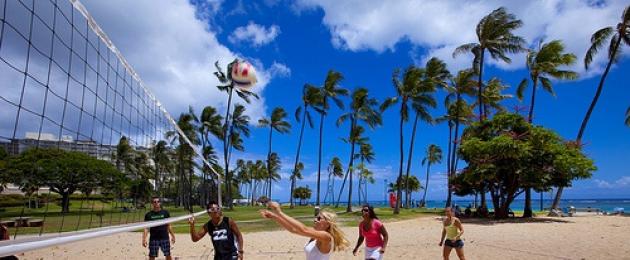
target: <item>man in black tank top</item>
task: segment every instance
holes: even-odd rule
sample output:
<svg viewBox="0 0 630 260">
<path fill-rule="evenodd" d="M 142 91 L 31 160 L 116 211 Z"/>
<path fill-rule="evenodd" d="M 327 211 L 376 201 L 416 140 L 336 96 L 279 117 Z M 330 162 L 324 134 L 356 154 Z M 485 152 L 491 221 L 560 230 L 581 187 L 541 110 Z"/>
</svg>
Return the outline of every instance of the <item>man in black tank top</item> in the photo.
<svg viewBox="0 0 630 260">
<path fill-rule="evenodd" d="M 196 242 L 203 238 L 207 233 L 211 238 L 215 253 L 214 260 L 226 260 L 243 259 L 243 238 L 235 222 L 231 219 L 222 215 L 221 209 L 216 202 L 210 202 L 207 207 L 207 211 L 211 219 L 203 226 L 203 229 L 198 232 L 195 231 L 195 221 L 194 217 L 189 218 L 191 241 Z M 237 242 L 239 243 L 235 243 L 235 237 Z"/>
</svg>

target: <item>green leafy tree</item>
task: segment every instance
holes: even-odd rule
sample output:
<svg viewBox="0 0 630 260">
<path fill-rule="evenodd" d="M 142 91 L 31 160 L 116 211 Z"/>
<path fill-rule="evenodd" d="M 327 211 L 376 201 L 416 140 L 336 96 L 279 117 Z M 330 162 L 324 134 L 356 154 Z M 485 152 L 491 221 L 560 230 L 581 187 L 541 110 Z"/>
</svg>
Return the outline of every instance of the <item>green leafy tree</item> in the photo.
<svg viewBox="0 0 630 260">
<path fill-rule="evenodd" d="M 304 201 L 310 199 L 311 195 L 312 197 L 312 192 L 310 188 L 307 186 L 305 187 L 299 187 L 295 188 L 295 192 L 293 193 L 293 197 L 300 200 L 300 205 L 304 205 Z"/>
<path fill-rule="evenodd" d="M 478 99 L 479 117 L 481 121 L 486 117 L 485 108 L 482 98 L 483 93 L 483 71 L 486 51 L 490 54 L 493 59 L 498 59 L 509 64 L 511 60 L 506 54 L 522 52 L 525 41 L 522 37 L 514 35 L 512 32 L 522 26 L 522 20 L 516 19 L 515 15 L 508 13 L 504 7 L 500 7 L 481 19 L 476 28 L 477 42 L 464 44 L 456 48 L 453 54 L 453 58 L 460 54 L 471 52 L 474 56 L 473 63 L 473 68 L 478 77 Z"/>
<path fill-rule="evenodd" d="M 290 132 L 291 126 L 289 122 L 285 121 L 287 114 L 285 110 L 281 107 L 277 107 L 273 110 L 270 118 L 263 118 L 258 121 L 260 127 L 269 127 L 269 146 L 267 160 L 267 170 L 269 174 L 268 179 L 268 191 L 267 195 L 271 200 L 272 182 L 272 174 L 273 170 L 271 169 L 273 166 L 271 155 L 273 154 L 272 149 L 272 136 L 274 130 L 282 134 Z"/>
<path fill-rule="evenodd" d="M 496 115 L 492 120 L 475 123 L 465 130 L 463 141 L 458 151 L 467 163 L 467 167 L 459 175 L 452 177 L 456 195 L 467 195 L 475 192 L 482 182 L 490 193 L 494 207 L 496 218 L 506 218 L 511 204 L 516 197 L 522 193 L 529 187 L 539 190 L 558 185 L 570 186 L 573 179 L 589 178 L 595 169 L 592 160 L 586 157 L 577 147 L 567 144 L 555 133 L 542 127 L 535 127 L 528 123 L 521 115 L 501 113 Z"/>
<path fill-rule="evenodd" d="M 33 189 L 46 186 L 52 191 L 62 196 L 62 212 L 69 212 L 69 196 L 82 187 L 106 187 L 120 184 L 111 182 L 125 179 L 121 173 L 110 163 L 89 156 L 83 153 L 74 151 L 68 152 L 63 150 L 52 148 L 42 148 L 38 149 L 30 149 L 18 155 L 12 157 L 7 160 L 6 171 L 11 177 L 10 181 L 20 187 L 20 189 Z"/>
<path fill-rule="evenodd" d="M 422 161 L 422 165 L 427 165 L 426 178 L 425 184 L 424 187 L 424 193 L 421 202 L 420 207 L 425 207 L 426 203 L 426 196 L 428 188 L 429 182 L 429 177 L 430 169 L 431 165 L 437 163 L 441 163 L 442 157 L 442 151 L 440 147 L 434 144 L 430 144 L 427 148 L 425 156 Z"/>
</svg>

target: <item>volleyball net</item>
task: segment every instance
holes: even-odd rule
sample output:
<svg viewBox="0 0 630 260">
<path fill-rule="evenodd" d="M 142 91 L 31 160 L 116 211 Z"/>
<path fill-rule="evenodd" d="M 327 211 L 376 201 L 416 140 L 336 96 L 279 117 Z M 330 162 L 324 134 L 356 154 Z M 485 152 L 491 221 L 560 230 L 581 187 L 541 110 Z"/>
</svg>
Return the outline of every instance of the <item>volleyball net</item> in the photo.
<svg viewBox="0 0 630 260">
<path fill-rule="evenodd" d="M 145 84 L 109 38 L 78 0 L 0 0 L 0 190 L 0 221 L 15 241 L 0 242 L 0 256 L 91 237 L 101 236 L 183 220 L 193 211 L 195 205 L 202 206 L 210 200 L 221 201 L 221 177 L 199 147 L 191 142 L 187 135 Z M 175 217 L 159 223 L 141 223 L 145 212 L 151 209 L 147 204 L 153 196 L 162 197 L 165 205 L 175 208 Z"/>
</svg>

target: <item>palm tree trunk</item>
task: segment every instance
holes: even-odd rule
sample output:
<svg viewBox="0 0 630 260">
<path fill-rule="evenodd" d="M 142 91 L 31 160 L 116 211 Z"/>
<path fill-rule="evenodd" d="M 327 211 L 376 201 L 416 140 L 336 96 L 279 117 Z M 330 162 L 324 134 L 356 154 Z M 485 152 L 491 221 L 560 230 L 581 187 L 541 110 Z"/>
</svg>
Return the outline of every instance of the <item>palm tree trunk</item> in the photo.
<svg viewBox="0 0 630 260">
<path fill-rule="evenodd" d="M 528 117 L 528 122 L 531 124 L 533 121 L 533 117 L 535 102 L 536 92 L 538 80 L 533 80 L 532 94 L 530 106 Z"/>
<path fill-rule="evenodd" d="M 415 136 L 417 128 L 418 118 L 419 120 L 418 114 L 417 112 L 414 121 L 410 144 L 408 158 L 406 168 L 406 176 L 405 189 L 410 195 L 409 188 L 409 177 L 410 173 L 413 150 L 414 146 Z M 411 196 L 407 195 L 406 197 L 405 208 L 409 208 L 410 207 L 409 202 Z"/>
<path fill-rule="evenodd" d="M 324 113 L 320 114 L 320 121 L 319 138 L 318 159 L 318 163 L 317 184 L 316 205 L 319 206 L 320 204 L 320 181 L 321 171 L 322 151 L 322 143 L 323 133 Z"/>
<path fill-rule="evenodd" d="M 523 218 L 531 218 L 533 215 L 531 201 L 531 189 L 530 187 L 526 187 L 525 192 L 525 202 L 524 209 Z M 534 110 L 536 93 L 538 80 L 537 79 L 533 79 L 532 95 L 528 117 L 528 122 L 531 124 L 533 121 L 533 114 Z"/>
<path fill-rule="evenodd" d="M 299 161 L 301 147 L 303 135 L 306 119 L 306 114 L 308 107 L 305 103 L 302 119 L 302 123 L 300 132 L 298 145 L 297 150 L 296 157 L 294 165 L 293 174 L 295 174 Z M 295 177 L 292 181 L 292 185 L 290 197 L 290 208 L 294 208 L 293 199 L 293 188 L 295 184 Z M 317 188 L 317 192 L 319 195 L 319 181 L 318 179 Z M 317 205 L 319 205 L 318 202 Z"/>
<path fill-rule="evenodd" d="M 272 180 L 271 163 L 272 143 L 272 136 L 273 128 L 270 121 L 269 143 L 269 147 L 267 159 L 267 163 L 268 183 L 268 197 L 270 201 L 271 199 L 271 186 Z"/>
<path fill-rule="evenodd" d="M 399 128 L 399 135 L 400 139 L 399 150 L 400 154 L 399 167 L 399 173 L 398 177 L 396 181 L 397 185 L 397 192 L 396 205 L 394 210 L 394 214 L 399 214 L 400 212 L 400 208 L 402 200 L 401 198 L 402 194 L 402 179 L 404 154 L 403 147 L 404 140 L 403 137 L 403 128 L 404 120 L 402 114 L 402 110 L 405 105 L 406 105 L 404 99 L 401 103 L 401 110 Z"/>
<path fill-rule="evenodd" d="M 426 205 L 426 196 L 428 188 L 429 179 L 429 175 L 431 163 L 430 160 L 426 160 L 428 161 L 426 175 L 425 187 L 423 196 L 421 202 L 421 206 L 419 207 L 425 207 Z"/>
<path fill-rule="evenodd" d="M 601 77 L 596 93 L 591 103 L 583 120 L 576 139 L 576 143 L 581 146 L 582 139 L 584 132 L 594 108 L 597 103 L 602 91 L 606 78 L 611 66 L 614 61 L 613 59 L 609 59 L 609 61 L 604 72 Z M 558 189 L 550 210 L 558 207 L 562 194 L 564 187 L 560 186 Z M 613 58 L 616 54 L 619 46 L 620 45 L 621 37 L 618 38 L 613 47 L 612 53 L 614 53 Z"/>
<path fill-rule="evenodd" d="M 228 149 L 230 145 L 229 142 L 230 139 L 228 135 L 228 129 L 229 117 L 231 102 L 233 94 L 233 86 L 230 86 L 230 89 L 228 97 L 228 103 L 226 111 L 226 115 L 224 125 L 223 137 L 224 137 L 223 144 L 224 142 L 224 165 L 226 180 L 225 179 L 226 191 L 226 197 L 228 208 L 232 209 L 233 207 L 231 197 L 231 189 L 230 187 L 231 181 L 229 173 L 229 160 Z M 217 178 L 218 182 L 217 187 L 218 197 L 218 202 L 220 207 L 222 205 L 221 188 L 220 177 Z"/>
<path fill-rule="evenodd" d="M 483 71 L 484 59 L 485 49 L 483 48 L 481 49 L 480 60 L 479 68 L 478 83 L 478 97 L 479 113 L 479 117 L 480 123 L 485 117 L 485 115 L 483 109 L 484 105 L 483 104 L 482 93 L 483 95 L 483 84 L 482 77 Z"/>
<path fill-rule="evenodd" d="M 347 205 L 346 212 L 352 212 L 351 206 L 352 200 L 352 194 L 353 188 L 352 190 L 353 183 L 352 178 L 353 180 L 353 170 L 354 154 L 355 142 L 352 137 L 352 131 L 356 126 L 356 118 L 355 120 L 353 116 L 353 121 L 351 125 L 350 138 L 352 139 L 351 142 L 351 154 L 350 161 L 348 169 L 349 181 L 349 185 L 348 200 Z"/>
<path fill-rule="evenodd" d="M 451 163 L 452 143 L 452 133 L 453 128 L 451 123 L 449 121 L 449 137 L 448 142 L 447 163 L 447 199 L 445 207 L 448 207 L 451 203 L 451 194 L 450 185 L 451 167 Z"/>
</svg>

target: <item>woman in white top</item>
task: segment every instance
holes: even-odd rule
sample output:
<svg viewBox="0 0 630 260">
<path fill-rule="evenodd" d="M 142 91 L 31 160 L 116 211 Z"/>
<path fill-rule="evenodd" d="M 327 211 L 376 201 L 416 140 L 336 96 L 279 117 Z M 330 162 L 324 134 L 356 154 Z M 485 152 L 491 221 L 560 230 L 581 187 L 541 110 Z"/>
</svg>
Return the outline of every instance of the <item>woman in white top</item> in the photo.
<svg viewBox="0 0 630 260">
<path fill-rule="evenodd" d="M 346 249 L 350 244 L 336 223 L 336 214 L 328 211 L 320 211 L 314 221 L 314 227 L 309 227 L 282 212 L 281 208 L 277 202 L 269 202 L 268 207 L 272 210 L 261 210 L 261 215 L 266 218 L 274 220 L 288 231 L 295 234 L 311 238 L 304 248 L 307 260 L 325 260 L 329 259 L 332 252 Z"/>
</svg>

